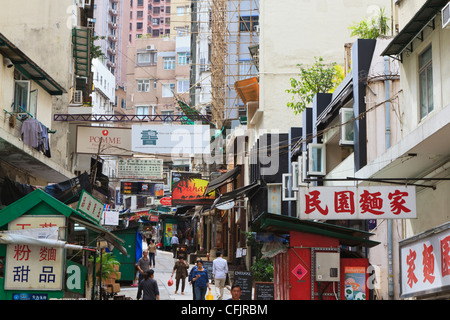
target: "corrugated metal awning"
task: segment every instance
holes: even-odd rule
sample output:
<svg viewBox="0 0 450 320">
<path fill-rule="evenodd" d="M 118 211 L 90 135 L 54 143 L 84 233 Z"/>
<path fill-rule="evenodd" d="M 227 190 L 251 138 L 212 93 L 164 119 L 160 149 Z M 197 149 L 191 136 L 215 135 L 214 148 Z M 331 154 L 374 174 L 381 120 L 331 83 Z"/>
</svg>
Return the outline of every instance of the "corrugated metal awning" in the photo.
<svg viewBox="0 0 450 320">
<path fill-rule="evenodd" d="M 448 0 L 427 0 L 424 5 L 420 8 L 414 16 L 402 29 L 395 37 L 381 54 L 383 56 L 397 56 L 402 54 L 406 50 L 412 51 L 413 49 L 412 44 L 415 39 L 420 36 L 425 28 L 431 23 L 434 30 L 434 18 L 448 2 Z"/>
</svg>

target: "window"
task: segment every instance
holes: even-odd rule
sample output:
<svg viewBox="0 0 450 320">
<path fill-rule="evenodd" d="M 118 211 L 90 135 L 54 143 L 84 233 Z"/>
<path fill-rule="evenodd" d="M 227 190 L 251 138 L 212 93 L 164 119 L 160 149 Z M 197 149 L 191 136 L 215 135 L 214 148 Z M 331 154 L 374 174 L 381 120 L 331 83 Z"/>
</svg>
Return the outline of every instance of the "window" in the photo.
<svg viewBox="0 0 450 320">
<path fill-rule="evenodd" d="M 153 18 L 152 21 L 152 25 L 159 25 L 159 21 L 160 23 L 159 18 Z"/>
<path fill-rule="evenodd" d="M 149 115 L 149 106 L 136 106 L 136 115 Z M 144 117 L 137 117 L 140 119 L 144 119 Z"/>
<path fill-rule="evenodd" d="M 179 7 L 175 8 L 177 9 L 177 15 L 180 16 L 184 15 L 184 12 L 185 8 L 183 7 Z"/>
<path fill-rule="evenodd" d="M 137 3 L 138 6 L 143 6 L 143 0 L 138 0 Z"/>
<path fill-rule="evenodd" d="M 285 201 L 292 201 L 296 200 L 296 195 L 293 186 L 294 186 L 293 181 L 294 174 L 286 173 L 282 175 L 282 200 Z M 298 185 L 297 188 L 298 190 Z"/>
<path fill-rule="evenodd" d="M 138 22 L 136 25 L 136 30 L 142 30 L 143 28 L 143 23 L 142 22 Z"/>
<path fill-rule="evenodd" d="M 310 143 L 309 145 L 308 143 L 308 160 L 309 158 L 308 173 L 310 175 L 325 175 L 326 173 L 326 158 L 325 145 L 321 144 L 314 144 Z"/>
<path fill-rule="evenodd" d="M 432 49 L 430 45 L 419 57 L 419 81 L 420 103 L 420 119 L 422 119 L 430 113 L 434 109 L 433 96 L 433 83 L 432 60 Z"/>
<path fill-rule="evenodd" d="M 137 18 L 143 18 L 143 11 L 137 11 Z"/>
<path fill-rule="evenodd" d="M 24 110 L 28 112 L 29 108 L 30 88 L 30 81 L 22 80 L 16 80 L 15 83 L 15 91 L 14 108 L 15 112 L 23 112 Z"/>
<path fill-rule="evenodd" d="M 156 53 L 154 52 L 147 52 L 143 53 L 138 53 L 137 56 L 137 64 L 151 64 L 155 63 Z"/>
<path fill-rule="evenodd" d="M 180 65 L 184 65 L 189 64 L 189 57 L 188 53 L 179 53 L 178 56 L 178 64 Z"/>
<path fill-rule="evenodd" d="M 189 80 L 178 80 L 177 83 L 177 93 L 186 93 L 189 89 Z"/>
<path fill-rule="evenodd" d="M 175 57 L 164 57 L 164 64 L 163 69 L 166 70 L 174 70 L 175 68 Z"/>
<path fill-rule="evenodd" d="M 173 93 L 175 88 L 175 84 L 171 84 L 173 83 L 169 84 L 163 84 L 162 87 L 162 97 L 173 97 Z"/>
<path fill-rule="evenodd" d="M 255 28 L 258 24 L 259 26 L 259 16 L 241 16 L 240 19 L 240 23 L 239 27 L 241 32 L 251 32 L 256 31 Z"/>
<path fill-rule="evenodd" d="M 340 140 L 339 144 L 342 145 L 353 145 L 354 143 L 354 136 L 353 121 L 349 121 L 354 118 L 353 113 L 353 109 L 347 108 L 343 108 L 341 109 L 340 110 Z"/>
<path fill-rule="evenodd" d="M 174 114 L 174 111 L 172 110 L 162 110 L 161 113 L 162 115 L 166 115 L 170 116 Z M 170 117 L 166 117 L 164 120 L 164 122 L 172 122 L 172 118 Z"/>
<path fill-rule="evenodd" d="M 150 80 L 146 79 L 142 80 L 137 80 L 137 91 L 140 92 L 149 92 L 150 86 Z"/>
</svg>

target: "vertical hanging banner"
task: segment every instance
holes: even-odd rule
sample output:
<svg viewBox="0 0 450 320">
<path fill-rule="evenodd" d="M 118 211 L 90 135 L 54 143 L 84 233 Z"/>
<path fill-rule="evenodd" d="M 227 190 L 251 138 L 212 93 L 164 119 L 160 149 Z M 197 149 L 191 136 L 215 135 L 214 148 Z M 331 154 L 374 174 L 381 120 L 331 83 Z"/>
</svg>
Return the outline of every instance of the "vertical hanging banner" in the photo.
<svg viewBox="0 0 450 320">
<path fill-rule="evenodd" d="M 340 220 L 391 219 L 408 219 L 417 217 L 416 206 L 416 191 L 414 186 L 376 186 L 374 187 L 303 187 L 299 188 L 298 209 L 298 214 L 299 218 L 304 220 L 315 219 Z"/>
</svg>

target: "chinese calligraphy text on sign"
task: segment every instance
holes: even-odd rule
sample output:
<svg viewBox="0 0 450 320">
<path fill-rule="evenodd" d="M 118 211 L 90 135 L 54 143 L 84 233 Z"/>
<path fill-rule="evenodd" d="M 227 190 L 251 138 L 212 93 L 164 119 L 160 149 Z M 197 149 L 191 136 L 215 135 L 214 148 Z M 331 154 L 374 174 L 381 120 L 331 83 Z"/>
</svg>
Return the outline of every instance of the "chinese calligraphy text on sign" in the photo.
<svg viewBox="0 0 450 320">
<path fill-rule="evenodd" d="M 16 289 L 29 290 L 61 290 L 62 286 L 63 274 L 64 257 L 62 248 L 43 247 L 43 246 L 23 244 L 7 244 L 7 261 L 5 273 L 5 289 L 12 290 Z M 9 224 L 9 230 L 20 230 L 42 228 L 44 229 L 52 227 L 59 227 L 63 230 L 65 226 L 65 217 L 55 216 L 27 216 L 25 217 L 19 217 Z M 62 238 L 66 237 L 63 234 Z"/>
<path fill-rule="evenodd" d="M 421 293 L 428 293 L 439 292 L 444 287 L 450 286 L 450 224 L 448 223 L 441 227 L 422 233 L 423 237 L 420 235 L 416 238 L 406 239 L 400 242 L 401 276 L 401 291 L 402 297 L 408 297 L 418 295 Z"/>
<path fill-rule="evenodd" d="M 416 191 L 414 186 L 377 186 L 375 187 L 307 187 L 299 188 L 299 199 L 298 204 L 299 212 L 299 218 L 304 220 L 315 219 L 339 220 L 362 219 L 381 219 L 416 218 Z"/>
</svg>

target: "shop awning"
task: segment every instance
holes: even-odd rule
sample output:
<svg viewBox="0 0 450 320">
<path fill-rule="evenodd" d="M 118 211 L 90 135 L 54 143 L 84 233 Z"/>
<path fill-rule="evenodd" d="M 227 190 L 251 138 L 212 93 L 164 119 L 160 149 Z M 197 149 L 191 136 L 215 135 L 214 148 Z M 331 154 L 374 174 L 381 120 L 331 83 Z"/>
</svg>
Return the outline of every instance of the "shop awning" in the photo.
<svg viewBox="0 0 450 320">
<path fill-rule="evenodd" d="M 259 86 L 258 79 L 257 77 L 247 78 L 249 79 L 240 80 L 235 82 L 235 89 L 237 92 L 242 101 L 246 104 L 251 101 L 259 101 Z"/>
<path fill-rule="evenodd" d="M 233 200 L 252 195 L 258 188 L 259 190 L 260 184 L 257 182 L 251 184 L 234 190 L 224 194 L 220 195 L 218 199 L 216 199 L 216 201 L 213 206 L 214 207 L 223 203 L 225 203 Z"/>
<path fill-rule="evenodd" d="M 5 58 L 9 58 L 14 65 L 14 67 L 27 77 L 29 80 L 33 80 L 51 95 L 61 95 L 67 91 L 51 77 L 41 68 L 19 49 L 12 43 L 2 34 L 0 32 L 0 54 L 4 56 Z"/>
<path fill-rule="evenodd" d="M 263 213 L 252 222 L 252 230 L 259 232 L 287 233 L 291 231 L 297 231 L 322 235 L 339 239 L 341 244 L 349 246 L 356 246 L 373 247 L 379 244 L 378 242 L 367 239 L 374 234 L 365 231 L 319 222 L 307 220 L 301 220 L 297 218 L 276 214 Z"/>
<path fill-rule="evenodd" d="M 448 2 L 448 0 L 427 0 L 414 16 L 402 29 L 388 45 L 381 55 L 384 56 L 397 56 L 402 54 L 406 50 L 413 51 L 412 43 L 416 38 L 421 37 L 424 29 L 431 23 L 434 30 L 434 18 Z"/>
<path fill-rule="evenodd" d="M 232 179 L 233 179 L 239 174 L 241 170 L 241 166 L 239 165 L 237 166 L 231 170 L 223 174 L 217 178 L 209 182 L 205 191 L 205 195 L 218 188 L 227 183 L 227 180 Z"/>
</svg>

